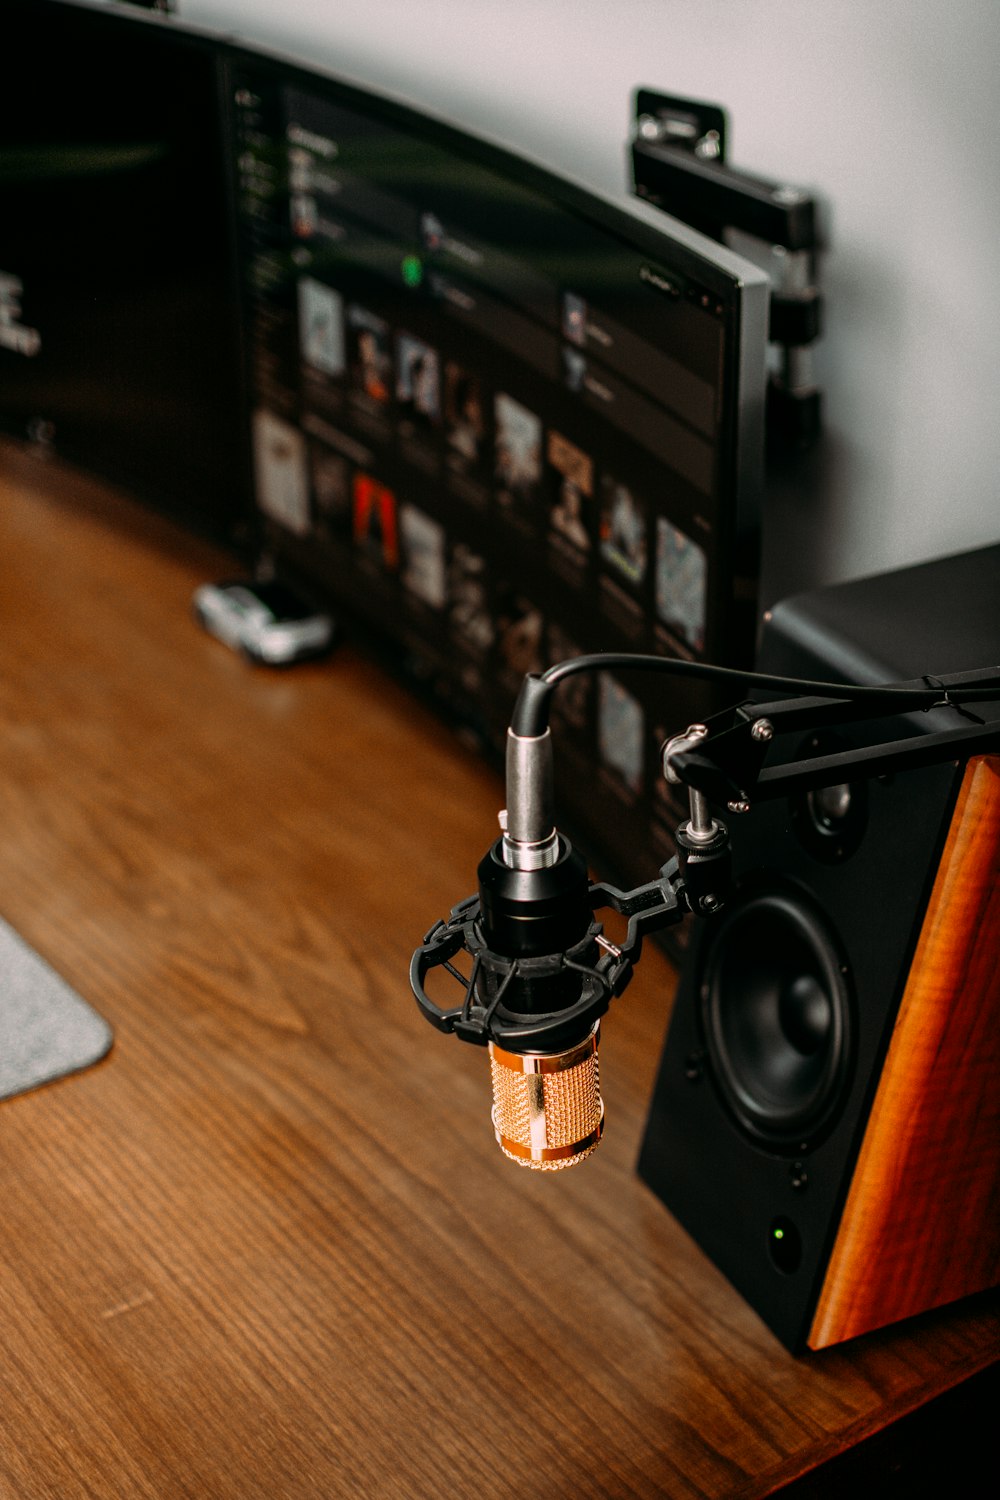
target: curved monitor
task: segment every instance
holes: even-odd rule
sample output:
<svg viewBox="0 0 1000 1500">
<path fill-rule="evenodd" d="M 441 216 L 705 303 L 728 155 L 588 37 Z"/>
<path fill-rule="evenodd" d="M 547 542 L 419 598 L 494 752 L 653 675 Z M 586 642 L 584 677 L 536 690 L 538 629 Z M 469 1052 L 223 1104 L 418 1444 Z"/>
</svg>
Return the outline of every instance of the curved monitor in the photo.
<svg viewBox="0 0 1000 1500">
<path fill-rule="evenodd" d="M 479 744 L 499 752 L 523 672 L 581 652 L 635 650 L 749 663 L 753 650 L 767 302 L 764 274 L 636 198 L 609 202 L 508 151 L 356 86 L 146 12 L 76 0 L 8 0 L 15 55 L 46 55 L 46 78 L 15 69 L 0 105 L 0 426 L 50 436 L 59 450 L 191 521 L 232 536 L 246 506 L 280 574 L 319 596 Z M 659 772 L 659 743 L 711 706 L 695 686 L 608 674 L 569 682 L 555 701 L 559 818 L 616 877 L 638 880 L 669 854 L 676 815 Z"/>
<path fill-rule="evenodd" d="M 482 742 L 500 749 L 523 672 L 584 651 L 632 649 L 739 663 L 752 659 L 767 300 L 765 275 L 717 245 L 632 198 L 610 203 L 511 153 L 361 89 L 246 51 L 232 54 L 230 81 L 248 352 L 256 501 L 277 566 L 310 583 L 383 642 L 408 675 Z M 706 709 L 698 689 L 608 675 L 569 683 L 555 705 L 560 814 L 625 875 L 669 854 L 674 816 L 658 773 L 659 744 Z"/>
</svg>

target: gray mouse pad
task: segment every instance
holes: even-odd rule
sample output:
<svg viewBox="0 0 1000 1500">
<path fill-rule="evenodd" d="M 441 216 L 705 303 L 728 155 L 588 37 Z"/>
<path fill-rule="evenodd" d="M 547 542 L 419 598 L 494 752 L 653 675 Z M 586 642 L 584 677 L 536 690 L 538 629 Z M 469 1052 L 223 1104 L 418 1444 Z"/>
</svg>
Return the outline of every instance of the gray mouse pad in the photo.
<svg viewBox="0 0 1000 1500">
<path fill-rule="evenodd" d="M 94 1064 L 108 1052 L 114 1038 L 110 1027 L 11 928 L 0 919 L 0 1098 L 6 1098 Z"/>
</svg>

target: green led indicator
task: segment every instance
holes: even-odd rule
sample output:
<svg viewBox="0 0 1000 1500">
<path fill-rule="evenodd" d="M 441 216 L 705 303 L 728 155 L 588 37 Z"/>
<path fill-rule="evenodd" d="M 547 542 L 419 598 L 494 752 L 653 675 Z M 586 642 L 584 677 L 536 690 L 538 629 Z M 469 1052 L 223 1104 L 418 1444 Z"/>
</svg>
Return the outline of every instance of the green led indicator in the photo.
<svg viewBox="0 0 1000 1500">
<path fill-rule="evenodd" d="M 784 1237 L 784 1230 L 780 1228 L 776 1228 L 773 1232 L 775 1240 L 782 1240 Z"/>
<path fill-rule="evenodd" d="M 412 288 L 419 286 L 423 278 L 423 263 L 417 255 L 408 255 L 402 261 L 401 268 L 402 278 L 406 286 Z"/>
</svg>

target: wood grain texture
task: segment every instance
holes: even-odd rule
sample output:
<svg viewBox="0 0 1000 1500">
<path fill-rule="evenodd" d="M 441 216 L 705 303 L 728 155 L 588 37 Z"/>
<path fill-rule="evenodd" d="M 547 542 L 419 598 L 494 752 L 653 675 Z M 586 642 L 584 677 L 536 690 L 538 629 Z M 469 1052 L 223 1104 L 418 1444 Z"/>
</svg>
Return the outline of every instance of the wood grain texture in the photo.
<svg viewBox="0 0 1000 1500">
<path fill-rule="evenodd" d="M 230 570 L 229 560 L 50 461 L 0 446 L 0 913 L 115 1026 L 116 1048 L 96 1069 L 0 1105 L 0 1316 L 5 1350 L 0 1422 L 0 1497 L 292 1500 L 296 1497 L 745 1497 L 762 1495 L 997 1358 L 1000 1309 L 990 1298 L 800 1361 L 788 1356 L 637 1178 L 634 1168 L 674 978 L 654 949 L 604 1026 L 601 1057 L 609 1130 L 589 1162 L 550 1181 L 508 1163 L 493 1142 L 486 1054 L 436 1034 L 418 1015 L 405 982 L 410 951 L 431 922 L 471 889 L 501 801 L 501 783 L 412 700 L 351 650 L 285 675 L 251 668 L 196 630 L 188 614 L 194 585 Z"/>
<path fill-rule="evenodd" d="M 966 769 L 811 1330 L 809 1344 L 818 1348 L 998 1284 L 1000 1273 L 1000 757 L 978 757 Z"/>
</svg>

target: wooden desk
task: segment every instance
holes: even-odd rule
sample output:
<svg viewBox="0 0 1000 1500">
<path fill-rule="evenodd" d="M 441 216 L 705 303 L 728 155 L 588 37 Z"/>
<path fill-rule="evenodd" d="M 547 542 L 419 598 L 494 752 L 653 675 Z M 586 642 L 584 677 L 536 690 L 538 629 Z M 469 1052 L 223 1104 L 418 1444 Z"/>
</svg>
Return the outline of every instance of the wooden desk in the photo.
<svg viewBox="0 0 1000 1500">
<path fill-rule="evenodd" d="M 635 1176 L 634 1165 L 666 1020 L 672 972 L 654 952 L 606 1026 L 601 1055 L 609 1125 L 605 1144 L 584 1168 L 549 1178 L 513 1167 L 492 1142 L 486 1056 L 434 1033 L 418 1015 L 405 980 L 410 951 L 430 922 L 470 889 L 501 800 L 500 783 L 405 694 L 350 651 L 285 675 L 251 668 L 196 630 L 188 613 L 193 586 L 228 569 L 225 558 L 56 464 L 6 446 L 0 453 L 0 913 L 114 1025 L 117 1046 L 101 1066 L 0 1106 L 2 1173 L 0 1495 L 207 1500 L 342 1497 L 762 1496 L 993 1361 L 999 1348 L 995 1296 L 799 1361 L 786 1354 Z"/>
</svg>

